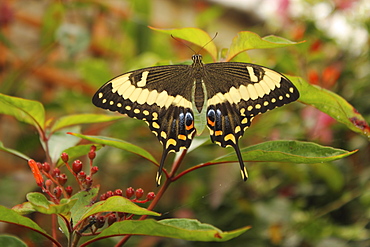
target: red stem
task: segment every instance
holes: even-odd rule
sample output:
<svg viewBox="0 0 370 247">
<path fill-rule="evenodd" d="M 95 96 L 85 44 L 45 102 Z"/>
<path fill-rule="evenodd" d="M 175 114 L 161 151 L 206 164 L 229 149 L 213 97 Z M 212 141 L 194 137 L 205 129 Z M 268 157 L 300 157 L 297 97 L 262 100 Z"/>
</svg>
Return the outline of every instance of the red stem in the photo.
<svg viewBox="0 0 370 247">
<path fill-rule="evenodd" d="M 56 214 L 52 214 L 51 217 L 52 217 L 51 221 L 52 219 L 52 235 L 55 240 L 57 240 L 57 216 Z M 53 245 L 55 247 L 57 246 L 54 242 Z"/>
<path fill-rule="evenodd" d="M 225 162 L 220 162 L 214 163 L 208 162 L 194 166 L 190 167 L 190 168 L 183 171 L 177 175 L 173 177 L 172 181 L 175 181 L 186 174 L 190 172 L 198 169 L 204 167 L 214 165 L 226 163 L 233 163 L 236 161 L 223 161 Z"/>
</svg>

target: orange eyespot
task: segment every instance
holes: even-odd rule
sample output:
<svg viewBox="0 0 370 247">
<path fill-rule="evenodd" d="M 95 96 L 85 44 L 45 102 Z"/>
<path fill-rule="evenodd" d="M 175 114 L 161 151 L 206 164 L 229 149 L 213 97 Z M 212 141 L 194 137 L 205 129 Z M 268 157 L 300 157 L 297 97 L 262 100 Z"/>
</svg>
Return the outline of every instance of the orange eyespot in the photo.
<svg viewBox="0 0 370 247">
<path fill-rule="evenodd" d="M 207 121 L 208 125 L 214 127 L 215 125 L 215 121 L 213 121 L 209 118 L 207 118 Z"/>
</svg>

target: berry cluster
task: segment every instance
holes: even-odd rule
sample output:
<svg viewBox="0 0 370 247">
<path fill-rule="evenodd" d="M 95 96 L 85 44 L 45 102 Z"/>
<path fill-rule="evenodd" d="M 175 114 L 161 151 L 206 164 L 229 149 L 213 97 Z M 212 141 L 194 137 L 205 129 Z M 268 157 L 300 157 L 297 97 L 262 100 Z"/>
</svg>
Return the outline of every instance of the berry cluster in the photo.
<svg viewBox="0 0 370 247">
<path fill-rule="evenodd" d="M 61 171 L 58 167 L 52 168 L 48 162 L 40 163 L 30 159 L 28 163 L 35 178 L 37 184 L 50 198 L 55 204 L 59 204 L 61 197 L 68 198 L 72 197 L 73 189 L 71 185 L 65 186 L 68 180 L 67 174 L 61 172 Z M 88 155 L 90 162 L 89 171 L 85 172 L 83 169 L 83 163 L 79 160 L 74 160 L 70 166 L 68 153 L 62 153 L 61 158 L 65 165 L 76 181 L 80 189 L 79 191 L 88 190 L 92 188 L 93 180 L 93 175 L 98 172 L 98 167 L 93 165 L 93 161 L 96 156 L 96 147 L 92 145 Z M 118 221 L 131 219 L 134 215 L 120 212 L 110 212 L 106 213 L 100 213 L 92 216 L 80 223 L 78 232 L 82 234 L 89 228 L 94 235 L 98 229 L 103 227 L 107 221 L 108 226 Z M 112 196 L 123 196 L 135 203 L 144 203 L 151 201 L 155 198 L 154 192 L 147 193 L 146 198 L 142 199 L 144 195 L 144 190 L 140 188 L 135 190 L 131 187 L 128 187 L 124 196 L 123 190 L 119 189 L 112 191 L 107 191 L 100 196 L 100 201 L 103 201 Z M 45 176 L 47 180 L 43 180 Z"/>
<path fill-rule="evenodd" d="M 146 199 L 139 200 L 142 198 L 144 194 L 144 190 L 140 188 L 135 191 L 132 187 L 130 187 L 126 189 L 126 193 L 125 197 L 133 202 L 138 203 L 145 203 L 154 199 L 156 197 L 155 196 L 154 192 L 149 192 L 146 197 Z M 112 196 L 123 196 L 123 192 L 121 189 L 117 189 L 114 191 L 108 191 L 100 196 L 100 200 L 102 201 Z M 136 196 L 132 199 L 129 198 L 131 198 L 134 196 L 134 195 Z"/>
<path fill-rule="evenodd" d="M 73 188 L 70 186 L 64 186 L 68 180 L 68 176 L 64 173 L 57 167 L 52 168 L 48 162 L 41 163 L 35 161 L 31 159 L 28 163 L 39 187 L 41 187 L 43 192 L 49 195 L 51 199 L 54 203 L 58 204 L 62 195 L 65 198 L 70 198 L 73 192 Z M 92 145 L 88 155 L 90 162 L 90 170 L 88 174 L 83 171 L 83 163 L 79 160 L 73 161 L 72 166 L 68 163 L 69 157 L 67 153 L 62 153 L 61 158 L 67 168 L 70 172 L 75 178 L 81 190 L 87 190 L 91 188 L 93 181 L 93 175 L 98 172 L 98 167 L 93 165 L 93 160 L 96 155 L 96 147 Z M 46 177 L 45 182 L 43 176 Z"/>
<path fill-rule="evenodd" d="M 92 216 L 84 223 L 85 227 L 84 227 L 78 232 L 81 234 L 90 227 L 92 233 L 95 234 L 98 229 L 103 227 L 106 222 L 108 226 L 116 222 L 124 220 L 131 220 L 134 215 L 121 212 L 111 212 L 107 213 L 102 213 Z M 146 194 L 146 199 L 141 199 L 144 194 L 144 190 L 140 188 L 135 190 L 131 187 L 126 189 L 126 193 L 125 197 L 136 203 L 145 203 L 154 200 L 155 196 L 154 192 L 150 192 Z M 122 189 L 117 189 L 114 191 L 108 191 L 100 196 L 100 201 L 103 201 L 113 196 L 124 196 Z"/>
</svg>

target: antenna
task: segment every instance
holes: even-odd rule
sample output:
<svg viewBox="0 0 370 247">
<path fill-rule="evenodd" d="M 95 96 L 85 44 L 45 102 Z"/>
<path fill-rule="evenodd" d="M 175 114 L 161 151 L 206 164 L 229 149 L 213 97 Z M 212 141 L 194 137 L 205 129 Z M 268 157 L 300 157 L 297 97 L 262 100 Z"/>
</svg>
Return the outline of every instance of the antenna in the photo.
<svg viewBox="0 0 370 247">
<path fill-rule="evenodd" d="M 180 39 L 175 37 L 171 34 L 171 37 L 175 40 L 184 45 L 194 52 L 194 54 L 199 54 L 200 51 L 204 49 L 203 48 L 211 42 L 217 37 L 218 33 L 219 32 L 216 32 L 213 38 L 204 45 L 197 51 L 199 52 L 197 52 L 194 50 L 188 45 Z"/>
</svg>

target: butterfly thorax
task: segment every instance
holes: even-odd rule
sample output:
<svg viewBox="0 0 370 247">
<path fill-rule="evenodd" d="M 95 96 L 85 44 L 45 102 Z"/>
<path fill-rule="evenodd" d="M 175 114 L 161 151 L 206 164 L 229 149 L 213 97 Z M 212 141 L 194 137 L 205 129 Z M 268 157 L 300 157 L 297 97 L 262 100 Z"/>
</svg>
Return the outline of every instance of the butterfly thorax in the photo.
<svg viewBox="0 0 370 247">
<path fill-rule="evenodd" d="M 192 92 L 193 92 L 193 96 L 192 100 L 195 107 L 199 113 L 201 112 L 204 106 L 206 94 L 205 86 L 203 80 L 205 72 L 204 69 L 204 65 L 202 62 L 202 57 L 200 54 L 196 54 L 192 56 L 193 63 L 192 66 L 192 77 L 194 81 L 194 84 Z"/>
</svg>

